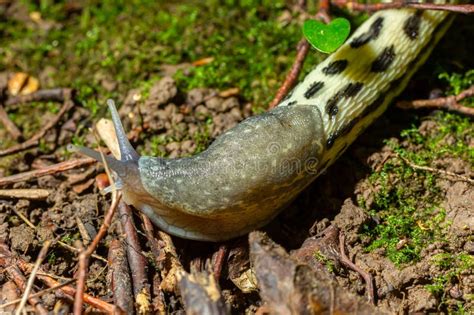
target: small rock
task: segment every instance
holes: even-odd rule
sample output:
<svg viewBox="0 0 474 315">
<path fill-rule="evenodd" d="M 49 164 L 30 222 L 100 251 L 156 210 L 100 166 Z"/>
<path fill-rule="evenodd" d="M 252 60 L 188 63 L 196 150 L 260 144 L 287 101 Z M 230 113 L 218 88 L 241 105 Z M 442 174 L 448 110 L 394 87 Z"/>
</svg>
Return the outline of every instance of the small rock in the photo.
<svg viewBox="0 0 474 315">
<path fill-rule="evenodd" d="M 241 121 L 243 119 L 242 114 L 242 112 L 238 109 L 240 108 L 235 107 L 231 109 L 230 113 L 233 119 L 238 120 L 236 121 Z"/>
<path fill-rule="evenodd" d="M 223 103 L 224 103 L 222 98 L 217 96 L 216 96 L 209 99 L 205 102 L 207 108 L 213 111 L 222 112 L 224 111 Z"/>
<path fill-rule="evenodd" d="M 176 151 L 179 150 L 180 146 L 181 145 L 177 142 L 171 142 L 166 145 L 166 150 L 170 152 Z"/>
<path fill-rule="evenodd" d="M 177 92 L 176 82 L 170 77 L 164 77 L 153 86 L 150 91 L 150 95 L 148 99 L 145 104 L 146 107 L 155 107 L 165 104 L 169 101 L 176 96 Z"/>
<path fill-rule="evenodd" d="M 186 99 L 186 103 L 194 107 L 200 104 L 204 101 L 204 93 L 203 89 L 197 88 L 199 89 L 194 89 L 188 92 Z"/>
<path fill-rule="evenodd" d="M 240 104 L 239 103 L 238 99 L 235 97 L 231 97 L 226 99 L 225 99 L 222 104 L 223 111 L 227 111 L 234 108 L 238 108 Z"/>
<path fill-rule="evenodd" d="M 195 112 L 195 116 L 200 120 L 204 120 L 208 117 L 210 112 L 208 108 L 207 107 L 203 105 L 200 105 L 196 107 Z"/>
</svg>

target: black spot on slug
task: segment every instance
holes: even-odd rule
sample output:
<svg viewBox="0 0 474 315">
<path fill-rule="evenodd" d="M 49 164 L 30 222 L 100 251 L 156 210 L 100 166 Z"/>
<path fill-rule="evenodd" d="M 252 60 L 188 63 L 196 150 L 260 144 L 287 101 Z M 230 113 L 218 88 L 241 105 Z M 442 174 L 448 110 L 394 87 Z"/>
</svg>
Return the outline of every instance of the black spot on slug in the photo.
<svg viewBox="0 0 474 315">
<path fill-rule="evenodd" d="M 334 143 L 334 142 L 337 137 L 337 135 L 336 134 L 332 134 L 332 136 L 331 134 L 327 140 L 326 144 L 326 148 L 328 149 L 331 148 Z"/>
<path fill-rule="evenodd" d="M 290 106 L 294 105 L 298 102 L 296 101 L 291 101 L 286 105 Z"/>
<path fill-rule="evenodd" d="M 339 110 L 337 106 L 337 104 L 342 97 L 343 97 L 343 93 L 340 91 L 339 90 L 334 96 L 329 99 L 326 105 L 326 113 L 331 117 L 335 116 L 338 112 Z"/>
<path fill-rule="evenodd" d="M 345 59 L 340 59 L 342 60 L 337 60 L 333 62 L 332 62 L 326 67 L 322 69 L 322 72 L 327 75 L 331 75 L 338 74 L 344 71 L 348 64 L 348 61 Z"/>
<path fill-rule="evenodd" d="M 373 72 L 378 73 L 383 72 L 388 69 L 388 68 L 394 60 L 396 55 L 395 52 L 394 45 L 385 48 L 384 49 L 380 55 L 375 59 L 371 66 L 371 72 Z"/>
<path fill-rule="evenodd" d="M 356 95 L 362 88 L 364 83 L 358 82 L 354 83 L 349 83 L 346 87 L 344 91 L 344 96 L 347 97 L 352 97 Z"/>
<path fill-rule="evenodd" d="M 308 90 L 304 93 L 304 97 L 308 99 L 312 98 L 316 93 L 324 87 L 324 82 L 320 81 L 319 81 L 312 83 Z"/>
<path fill-rule="evenodd" d="M 383 26 L 384 19 L 383 17 L 379 17 L 373 22 L 368 31 L 362 34 L 358 37 L 353 39 L 349 45 L 353 48 L 358 48 L 366 44 L 371 40 L 375 40 L 380 34 L 380 32 Z"/>
<path fill-rule="evenodd" d="M 330 117 L 334 116 L 338 113 L 339 109 L 337 106 L 338 102 L 343 98 L 347 98 L 355 96 L 362 88 L 363 87 L 363 83 L 359 82 L 354 82 L 356 83 L 350 83 L 348 84 L 329 99 L 326 105 L 326 112 Z"/>
<path fill-rule="evenodd" d="M 421 17 L 423 13 L 421 10 L 417 10 L 415 14 L 409 17 L 405 22 L 403 26 L 403 30 L 405 34 L 409 39 L 414 40 L 418 37 L 421 21 Z"/>
</svg>

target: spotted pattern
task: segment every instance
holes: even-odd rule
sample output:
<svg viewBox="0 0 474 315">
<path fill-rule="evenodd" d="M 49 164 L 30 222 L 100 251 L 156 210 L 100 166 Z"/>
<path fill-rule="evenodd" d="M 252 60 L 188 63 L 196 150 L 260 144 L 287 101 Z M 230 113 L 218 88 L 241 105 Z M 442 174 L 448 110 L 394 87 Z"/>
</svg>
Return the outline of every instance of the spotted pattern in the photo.
<svg viewBox="0 0 474 315">
<path fill-rule="evenodd" d="M 327 66 L 322 69 L 322 72 L 327 75 L 333 75 L 342 73 L 346 68 L 348 64 L 348 61 L 345 59 L 340 59 L 342 60 L 337 60 L 333 62 L 332 62 Z"/>
<path fill-rule="evenodd" d="M 339 110 L 337 106 L 338 103 L 341 99 L 355 96 L 362 88 L 363 87 L 363 83 L 359 82 L 354 82 L 356 83 L 350 83 L 348 84 L 329 99 L 326 105 L 326 112 L 330 117 L 335 116 L 338 112 Z"/>
<path fill-rule="evenodd" d="M 379 73 L 387 70 L 394 60 L 396 55 L 394 45 L 385 48 L 384 49 L 371 65 L 371 72 Z"/>
<path fill-rule="evenodd" d="M 316 93 L 321 90 L 324 86 L 324 82 L 320 81 L 318 81 L 313 83 L 312 83 L 308 90 L 304 93 L 304 97 L 307 99 L 309 99 L 315 96 Z"/>
<path fill-rule="evenodd" d="M 420 29 L 421 21 L 421 17 L 423 13 L 424 12 L 419 10 L 413 15 L 408 18 L 405 22 L 403 26 L 403 30 L 406 36 L 411 40 L 415 40 L 418 36 Z"/>
<path fill-rule="evenodd" d="M 354 38 L 349 45 L 353 48 L 358 48 L 368 43 L 369 41 L 377 39 L 383 26 L 384 21 L 384 17 L 379 17 L 370 25 L 369 30 L 358 37 Z"/>
<path fill-rule="evenodd" d="M 376 110 L 383 104 L 386 96 L 382 94 L 371 104 L 367 106 L 361 114 L 354 118 L 345 125 L 343 126 L 334 133 L 329 136 L 326 142 L 326 148 L 329 149 L 331 148 L 337 138 L 341 137 L 349 133 L 354 127 L 357 123 L 370 113 Z"/>
</svg>

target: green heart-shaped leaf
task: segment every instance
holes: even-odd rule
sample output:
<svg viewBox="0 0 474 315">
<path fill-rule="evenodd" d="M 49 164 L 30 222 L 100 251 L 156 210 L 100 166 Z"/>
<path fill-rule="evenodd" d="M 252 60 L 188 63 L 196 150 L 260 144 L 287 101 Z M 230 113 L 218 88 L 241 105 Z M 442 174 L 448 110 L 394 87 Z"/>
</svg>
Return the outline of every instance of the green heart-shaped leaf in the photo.
<svg viewBox="0 0 474 315">
<path fill-rule="evenodd" d="M 322 22 L 315 20 L 306 20 L 303 25 L 303 33 L 305 37 L 312 46 L 323 53 L 331 53 L 341 46 L 347 38 L 350 32 L 350 22 L 344 18 L 337 18 L 328 24 L 323 24 Z"/>
</svg>

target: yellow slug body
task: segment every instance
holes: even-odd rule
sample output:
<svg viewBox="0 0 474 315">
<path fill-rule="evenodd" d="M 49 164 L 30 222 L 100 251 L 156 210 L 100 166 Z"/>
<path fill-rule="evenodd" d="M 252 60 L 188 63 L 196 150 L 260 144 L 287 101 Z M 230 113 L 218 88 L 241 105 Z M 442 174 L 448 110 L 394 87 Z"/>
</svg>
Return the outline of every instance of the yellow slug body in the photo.
<svg viewBox="0 0 474 315">
<path fill-rule="evenodd" d="M 380 11 L 371 16 L 351 37 L 347 42 L 309 73 L 280 106 L 316 105 L 322 114 L 326 144 L 326 151 L 322 163 L 327 167 L 338 158 L 362 131 L 384 112 L 390 103 L 404 88 L 415 71 L 425 62 L 433 48 L 449 26 L 452 19 L 447 12 L 409 9 Z"/>
<path fill-rule="evenodd" d="M 248 118 L 216 139 L 207 150 L 191 158 L 169 159 L 139 156 L 129 144 L 114 105 L 109 103 L 120 146 L 121 160 L 107 158 L 109 165 L 119 176 L 125 201 L 144 212 L 158 226 L 169 233 L 184 238 L 209 241 L 221 241 L 245 234 L 266 224 L 272 219 L 340 155 L 368 125 L 384 112 L 391 100 L 400 93 L 416 70 L 426 59 L 436 43 L 448 27 L 451 19 L 446 12 L 404 9 L 382 11 L 374 14 L 350 37 L 346 43 L 308 74 L 276 108 L 264 114 Z M 86 148 L 78 148 L 81 152 L 100 160 L 100 154 Z"/>
</svg>

